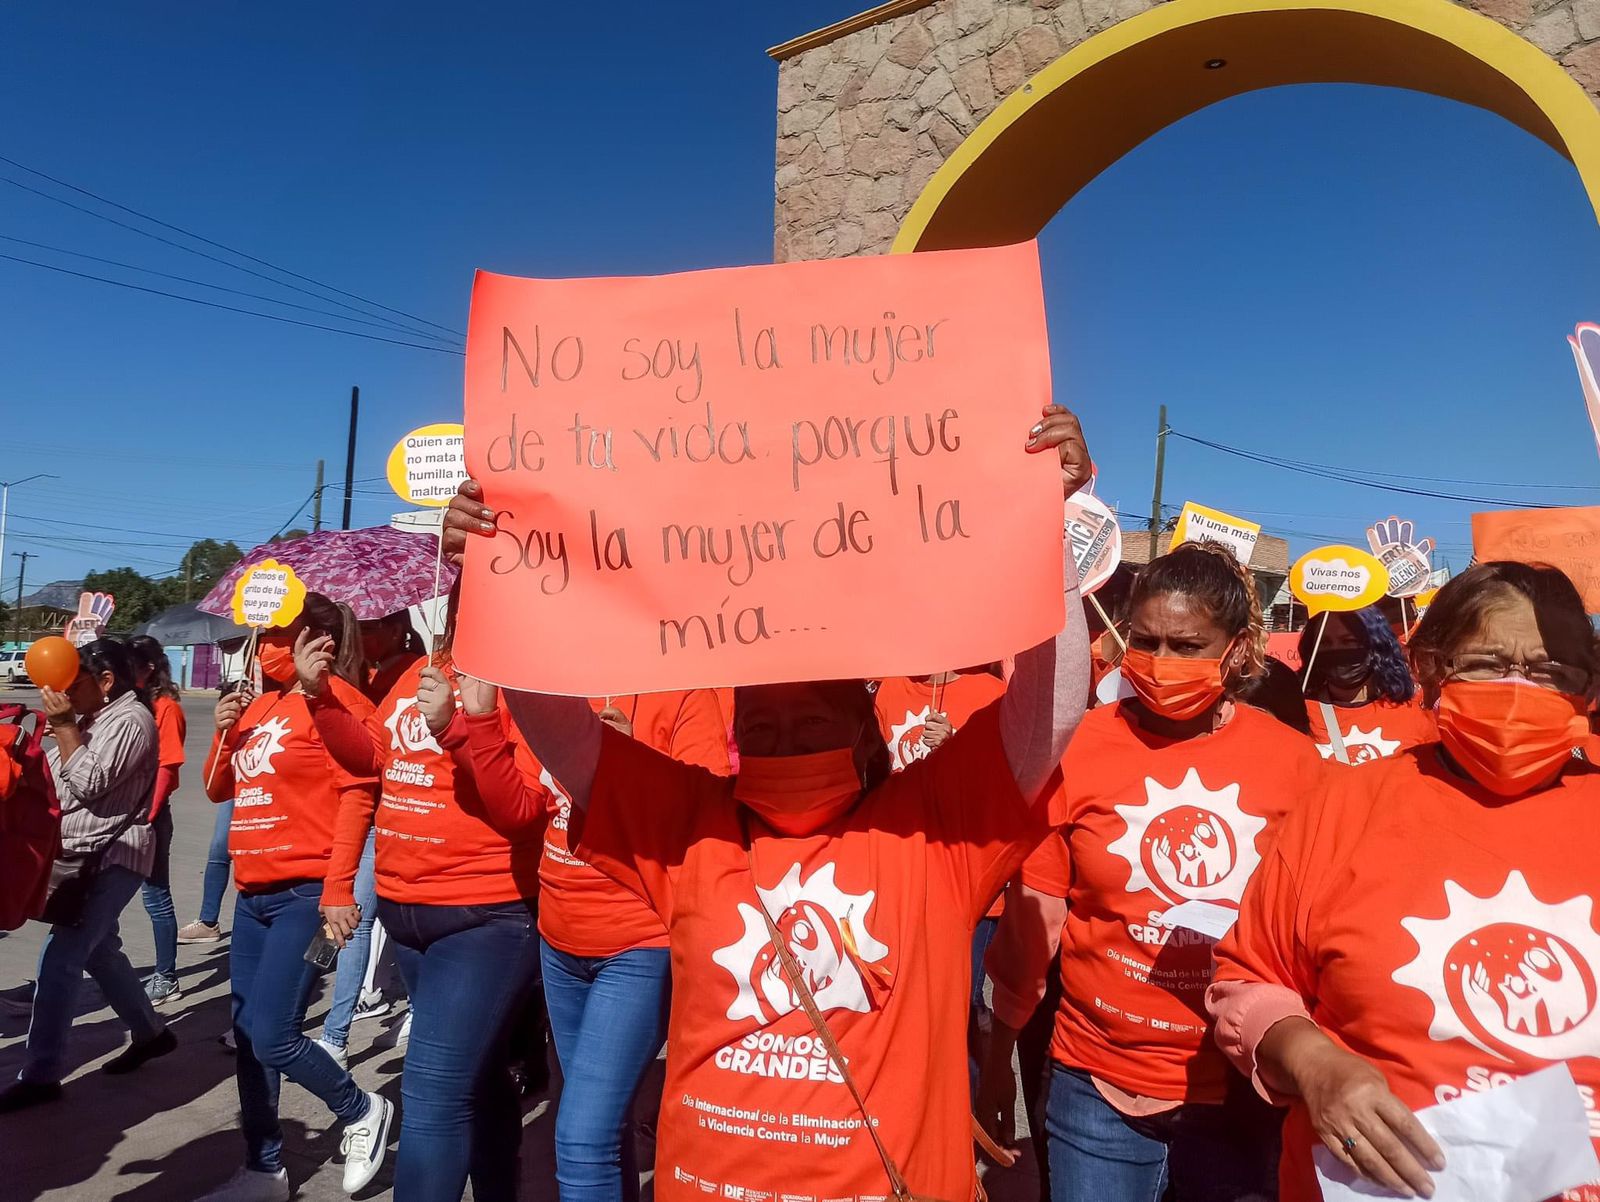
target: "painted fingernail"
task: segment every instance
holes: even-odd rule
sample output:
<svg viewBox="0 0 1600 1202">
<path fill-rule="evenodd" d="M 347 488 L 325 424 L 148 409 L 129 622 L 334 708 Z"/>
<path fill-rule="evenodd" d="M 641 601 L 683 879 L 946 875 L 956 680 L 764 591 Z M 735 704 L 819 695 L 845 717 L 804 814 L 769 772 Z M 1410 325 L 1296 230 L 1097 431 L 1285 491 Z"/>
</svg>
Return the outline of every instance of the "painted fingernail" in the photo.
<svg viewBox="0 0 1600 1202">
<path fill-rule="evenodd" d="M 1035 436 L 1041 433 L 1043 429 L 1043 423 L 1040 423 L 1031 428 L 1030 433 Z"/>
</svg>

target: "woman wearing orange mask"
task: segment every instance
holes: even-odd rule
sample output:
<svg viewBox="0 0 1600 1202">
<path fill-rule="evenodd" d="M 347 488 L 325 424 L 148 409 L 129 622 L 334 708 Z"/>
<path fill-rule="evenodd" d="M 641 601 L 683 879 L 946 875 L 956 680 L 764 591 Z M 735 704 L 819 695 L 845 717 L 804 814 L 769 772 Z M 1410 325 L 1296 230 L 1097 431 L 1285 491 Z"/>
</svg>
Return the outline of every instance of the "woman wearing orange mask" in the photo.
<svg viewBox="0 0 1600 1202">
<path fill-rule="evenodd" d="M 1593 633 L 1578 592 L 1559 570 L 1509 563 L 1476 565 L 1443 586 L 1410 644 L 1413 665 L 1428 702 L 1437 701 L 1440 742 L 1411 749 L 1357 772 L 1329 774 L 1323 791 L 1296 810 L 1245 897 L 1239 924 L 1217 949 L 1218 969 L 1209 999 L 1221 1046 L 1268 1097 L 1292 1106 L 1285 1130 L 1281 1196 L 1288 1202 L 1318 1200 L 1312 1148 L 1321 1143 L 1347 1168 L 1401 1196 L 1432 1195 L 1429 1171 L 1441 1167 L 1438 1150 L 1412 1112 L 1565 1061 L 1586 1098 L 1591 1132 L 1599 1130 L 1593 1098 L 1600 1090 L 1600 885 L 1600 773 L 1574 753 L 1587 739 L 1586 710 L 1595 690 L 1597 662 Z M 1566 1200 L 1600 1202 L 1600 1185 L 1573 1183 Z"/>
<path fill-rule="evenodd" d="M 279 1081 L 284 1075 L 321 1099 L 343 1127 L 344 1186 L 352 1194 L 370 1182 L 382 1161 L 393 1106 L 379 1095 L 365 1093 L 325 1049 L 300 1031 L 319 971 L 304 955 L 324 923 L 319 909 L 333 845 L 336 818 L 349 793 L 373 790 L 372 778 L 353 776 L 334 763 L 315 727 L 307 697 L 297 678 L 293 644 L 302 631 L 334 640 L 335 664 L 329 683 L 347 709 L 364 717 L 373 709 L 360 691 L 360 646 L 353 615 L 324 596 L 311 592 L 293 626 L 261 635 L 257 652 L 264 688 L 259 697 L 242 690 L 223 698 L 216 707 L 216 735 L 203 777 L 212 802 L 234 802 L 229 848 L 238 892 L 230 954 L 236 1073 L 247 1156 L 243 1168 L 200 1202 L 276 1202 L 290 1197 L 278 1116 Z"/>
<path fill-rule="evenodd" d="M 1170 927 L 1163 916 L 1183 903 L 1235 909 L 1281 818 L 1323 773 L 1317 753 L 1301 735 L 1235 698 L 1246 680 L 1262 671 L 1264 634 L 1254 582 L 1229 551 L 1216 543 L 1185 544 L 1143 569 L 1131 594 L 1129 648 L 1120 669 L 1136 696 L 1088 715 L 1064 758 L 1065 826 L 1026 865 L 986 961 L 994 987 L 995 1023 L 980 1090 L 979 1117 L 1009 1136 L 1013 1046 L 1043 993 L 1049 961 L 1059 936 L 1062 995 L 1056 1014 L 1046 1120 L 1051 1195 L 1055 1202 L 1125 1202 L 1167 1196 L 1179 1202 L 1270 1196 L 1275 1176 L 1277 1116 L 1249 1094 L 1208 1039 L 1203 1004 L 1211 966 L 1211 941 L 1192 930 Z M 1034 873 L 1044 858 L 1060 860 L 1063 872 Z"/>
<path fill-rule="evenodd" d="M 965 1050 L 971 933 L 992 898 L 1048 827 L 1052 777 L 1088 694 L 1087 638 L 1076 588 L 1068 585 L 1062 633 L 1018 655 L 1006 695 L 969 720 L 937 753 L 893 775 L 868 690 L 859 679 L 739 687 L 733 711 L 741 764 L 732 780 L 680 763 L 605 725 L 585 701 L 508 691 L 506 703 L 533 750 L 571 798 L 569 838 L 574 851 L 650 906 L 668 929 L 673 988 L 654 1189 L 659 1202 L 697 1202 L 705 1198 L 911 1196 L 966 1202 L 976 1191 Z M 1018 446 L 1018 470 L 1042 470 L 1023 450 L 1058 457 L 1067 493 L 1087 480 L 1090 464 L 1075 417 L 1053 406 Z M 469 481 L 446 516 L 446 551 L 460 553 L 468 535 L 492 535 L 496 516 Z"/>
</svg>

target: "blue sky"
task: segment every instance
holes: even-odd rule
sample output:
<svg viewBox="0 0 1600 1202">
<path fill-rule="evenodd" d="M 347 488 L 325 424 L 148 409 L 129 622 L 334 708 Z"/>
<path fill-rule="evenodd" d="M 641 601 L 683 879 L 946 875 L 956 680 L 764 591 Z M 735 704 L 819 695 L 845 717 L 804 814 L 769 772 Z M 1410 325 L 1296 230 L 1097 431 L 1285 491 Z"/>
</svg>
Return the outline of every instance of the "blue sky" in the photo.
<svg viewBox="0 0 1600 1202">
<path fill-rule="evenodd" d="M 627 20 L 598 21 L 591 6 L 391 4 L 379 9 L 300 3 L 253 6 L 7 5 L 0 14 L 0 154 L 270 261 L 449 328 L 463 329 L 473 268 L 541 276 L 647 273 L 770 259 L 775 72 L 764 47 L 857 10 L 856 3 L 627 6 Z M 1571 166 L 1533 138 L 1487 114 L 1414 93 L 1306 87 L 1257 94 L 1205 111 L 1156 137 L 1093 182 L 1042 236 L 1058 393 L 1086 417 L 1106 497 L 1130 514 L 1148 514 L 1156 405 L 1167 402 L 1173 427 L 1227 444 L 1342 467 L 1497 483 L 1420 487 L 1566 504 L 1600 502 L 1600 473 L 1564 335 L 1578 319 L 1600 319 L 1600 234 Z M 459 357 L 343 337 L 112 288 L 0 259 L 0 479 L 51 471 L 62 478 L 14 489 L 2 588 L 11 597 L 19 550 L 31 551 L 30 583 L 126 563 L 153 574 L 170 568 L 195 536 L 256 542 L 283 526 L 310 492 L 317 457 L 341 476 L 349 386 L 363 388 L 356 524 L 380 522 L 397 506 L 378 478 L 387 449 L 407 429 L 460 412 Z M 1336 538 L 1359 541 L 1364 523 L 1393 512 L 1416 517 L 1458 567 L 1465 563 L 1470 504 L 1402 498 L 1268 468 L 1177 441 L 1169 449 L 1166 501 L 1194 499 L 1259 519 L 1303 548 Z M 316 304 L 0 182 L 0 235 Z M 138 280 L 120 269 L 0 240 L 0 252 Z M 1 163 L 0 176 L 99 206 Z M 261 309 L 261 302 L 206 292 L 216 301 Z"/>
</svg>

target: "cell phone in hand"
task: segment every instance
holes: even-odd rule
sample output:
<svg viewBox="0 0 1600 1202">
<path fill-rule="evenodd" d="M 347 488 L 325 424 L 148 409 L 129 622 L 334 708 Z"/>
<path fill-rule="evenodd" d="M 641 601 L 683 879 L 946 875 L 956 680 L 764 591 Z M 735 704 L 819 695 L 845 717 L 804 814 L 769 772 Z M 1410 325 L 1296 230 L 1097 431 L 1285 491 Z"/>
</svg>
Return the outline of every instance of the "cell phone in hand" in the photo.
<svg viewBox="0 0 1600 1202">
<path fill-rule="evenodd" d="M 330 929 L 325 922 L 308 946 L 304 955 L 305 961 L 325 971 L 332 969 L 336 962 L 339 949 L 333 939 Z"/>
</svg>

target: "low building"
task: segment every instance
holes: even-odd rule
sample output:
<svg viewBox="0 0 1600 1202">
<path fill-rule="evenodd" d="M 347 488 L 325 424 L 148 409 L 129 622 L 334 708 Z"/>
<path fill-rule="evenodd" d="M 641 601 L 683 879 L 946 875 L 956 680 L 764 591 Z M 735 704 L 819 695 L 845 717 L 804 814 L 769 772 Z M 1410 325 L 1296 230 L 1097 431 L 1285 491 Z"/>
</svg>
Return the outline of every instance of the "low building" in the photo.
<svg viewBox="0 0 1600 1202">
<path fill-rule="evenodd" d="M 1285 588 L 1291 562 L 1287 540 L 1262 533 L 1256 543 L 1250 566 L 1264 610 L 1269 630 L 1291 630 L 1291 611 L 1287 604 L 1277 604 L 1280 594 L 1287 595 Z M 1151 560 L 1151 536 L 1148 530 L 1123 530 L 1123 563 L 1138 567 Z M 1173 535 L 1170 531 L 1158 535 L 1155 554 L 1159 556 L 1169 552 Z M 1304 607 L 1298 607 L 1299 625 L 1304 622 Z"/>
</svg>

